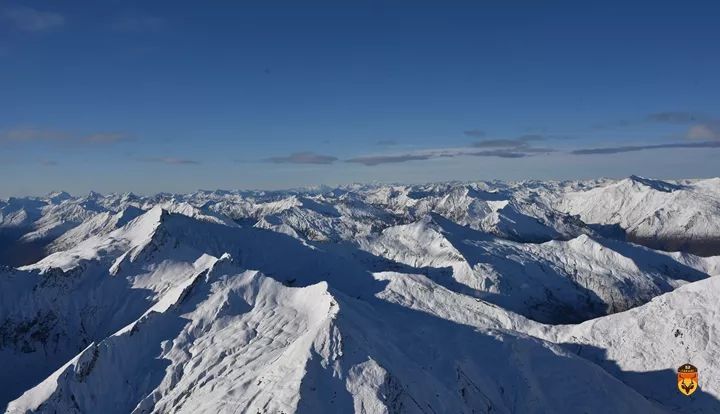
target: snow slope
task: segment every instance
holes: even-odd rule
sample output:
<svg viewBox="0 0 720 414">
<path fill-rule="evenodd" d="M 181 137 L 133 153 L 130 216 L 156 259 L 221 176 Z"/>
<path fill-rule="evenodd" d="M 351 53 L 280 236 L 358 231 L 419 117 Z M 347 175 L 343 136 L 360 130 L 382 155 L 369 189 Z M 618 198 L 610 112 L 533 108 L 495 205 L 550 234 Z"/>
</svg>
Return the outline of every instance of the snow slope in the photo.
<svg viewBox="0 0 720 414">
<path fill-rule="evenodd" d="M 559 209 L 578 215 L 586 224 L 617 225 L 627 234 L 629 239 L 651 247 L 672 250 L 688 251 L 706 255 L 720 254 L 720 222 L 716 219 L 720 208 L 720 199 L 717 180 L 709 180 L 678 184 L 633 176 L 618 182 L 584 191 L 567 193 L 559 204 Z"/>
<path fill-rule="evenodd" d="M 557 326 L 549 337 L 553 342 L 571 344 L 567 348 L 584 358 L 591 360 L 647 397 L 679 412 L 716 413 L 720 406 L 720 306 L 720 277 L 716 276 L 683 286 L 674 291 L 655 298 L 647 304 L 625 312 L 596 319 L 572 326 Z M 675 375 L 675 369 L 684 363 L 691 363 L 699 369 L 700 384 L 701 390 L 689 399 L 676 392 L 672 381 L 666 381 Z"/>
</svg>

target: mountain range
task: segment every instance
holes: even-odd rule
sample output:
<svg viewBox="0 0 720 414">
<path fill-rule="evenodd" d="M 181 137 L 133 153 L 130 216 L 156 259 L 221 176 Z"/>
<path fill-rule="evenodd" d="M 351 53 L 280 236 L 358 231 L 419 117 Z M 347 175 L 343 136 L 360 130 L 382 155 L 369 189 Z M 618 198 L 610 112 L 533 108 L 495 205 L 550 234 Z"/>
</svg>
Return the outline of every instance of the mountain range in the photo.
<svg viewBox="0 0 720 414">
<path fill-rule="evenodd" d="M 246 413 L 575 413 L 639 412 L 648 413 L 720 413 L 720 338 L 720 210 L 720 179 L 666 181 L 634 176 L 620 180 L 482 182 L 411 185 L 361 185 L 281 191 L 200 191 L 188 194 L 89 194 L 76 197 L 61 191 L 43 196 L 0 200 L 0 366 L 0 407 L 8 413 L 156 413 L 179 412 Z M 676 390 L 675 369 L 686 362 L 700 369 L 700 390 L 687 398 Z"/>
</svg>

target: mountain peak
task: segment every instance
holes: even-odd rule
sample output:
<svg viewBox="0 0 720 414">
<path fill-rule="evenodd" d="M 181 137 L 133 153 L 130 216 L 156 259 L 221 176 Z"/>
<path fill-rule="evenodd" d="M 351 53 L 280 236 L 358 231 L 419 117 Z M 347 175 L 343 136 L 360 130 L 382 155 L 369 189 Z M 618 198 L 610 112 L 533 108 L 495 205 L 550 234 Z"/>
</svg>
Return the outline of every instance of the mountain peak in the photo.
<svg viewBox="0 0 720 414">
<path fill-rule="evenodd" d="M 631 175 L 628 180 L 633 183 L 639 184 L 657 191 L 666 192 L 671 192 L 684 189 L 684 187 L 680 185 L 675 184 L 660 180 L 647 178 L 635 175 Z"/>
<path fill-rule="evenodd" d="M 55 192 L 48 193 L 47 198 L 54 203 L 59 203 L 63 201 L 68 200 L 74 198 L 70 194 L 64 191 L 55 191 Z"/>
</svg>

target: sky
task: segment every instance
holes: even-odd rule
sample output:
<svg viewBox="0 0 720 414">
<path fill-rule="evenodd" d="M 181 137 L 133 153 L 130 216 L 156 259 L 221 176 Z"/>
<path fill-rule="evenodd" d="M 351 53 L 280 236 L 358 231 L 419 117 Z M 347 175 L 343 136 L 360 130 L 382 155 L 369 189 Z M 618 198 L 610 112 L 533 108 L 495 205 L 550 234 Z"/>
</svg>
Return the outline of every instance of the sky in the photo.
<svg viewBox="0 0 720 414">
<path fill-rule="evenodd" d="M 594 2 L 526 1 L 293 1 L 204 2 L 103 0 L 99 1 L 0 1 L 0 197 L 44 194 L 58 189 L 80 194 L 95 192 L 187 192 L 203 189 L 271 189 L 370 182 L 414 183 L 459 180 L 575 179 L 640 175 L 658 178 L 696 178 L 720 176 L 720 3 L 713 1 Z"/>
</svg>

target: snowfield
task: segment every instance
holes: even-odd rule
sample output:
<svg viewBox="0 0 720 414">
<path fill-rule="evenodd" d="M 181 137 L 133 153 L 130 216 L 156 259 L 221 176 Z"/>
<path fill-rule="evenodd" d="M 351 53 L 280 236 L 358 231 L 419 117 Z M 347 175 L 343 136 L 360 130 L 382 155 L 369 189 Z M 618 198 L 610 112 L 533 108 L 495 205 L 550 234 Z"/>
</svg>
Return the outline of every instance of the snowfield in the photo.
<svg viewBox="0 0 720 414">
<path fill-rule="evenodd" d="M 5 413 L 627 413 L 720 413 L 720 277 L 720 197 L 720 179 L 664 181 L 634 176 L 621 180 L 446 183 L 408 186 L 363 185 L 290 191 L 207 191 L 146 197 L 128 194 L 73 196 L 59 191 L 44 197 L 0 199 L 0 400 Z M 700 390 L 688 398 L 676 391 L 675 369 L 688 361 L 700 369 Z"/>
</svg>

